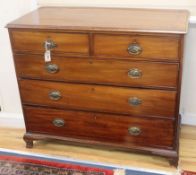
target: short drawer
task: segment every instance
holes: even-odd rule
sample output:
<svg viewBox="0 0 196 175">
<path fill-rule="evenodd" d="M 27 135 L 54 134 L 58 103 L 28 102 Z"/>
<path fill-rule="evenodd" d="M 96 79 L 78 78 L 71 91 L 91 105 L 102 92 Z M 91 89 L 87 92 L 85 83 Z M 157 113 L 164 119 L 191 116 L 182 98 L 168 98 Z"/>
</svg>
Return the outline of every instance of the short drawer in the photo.
<svg viewBox="0 0 196 175">
<path fill-rule="evenodd" d="M 103 112 L 116 113 L 128 114 L 135 115 L 150 116 L 175 117 L 176 92 L 174 91 L 153 90 L 124 88 L 106 86 L 90 85 L 75 84 L 61 83 L 42 81 L 32 80 L 20 80 L 19 82 L 22 100 L 23 104 L 34 104 L 52 107 L 59 108 L 65 108 L 86 110 Z"/>
<path fill-rule="evenodd" d="M 94 54 L 97 56 L 104 56 L 118 58 L 116 57 L 136 58 L 139 60 L 141 59 L 160 60 L 169 60 L 174 61 L 179 59 L 179 37 L 175 36 L 156 36 L 134 35 L 112 35 L 100 34 L 96 34 L 94 37 Z"/>
<path fill-rule="evenodd" d="M 69 54 L 81 54 L 88 55 L 89 51 L 89 41 L 88 36 L 87 34 L 69 33 L 61 33 L 47 32 L 27 31 L 14 30 L 11 33 L 13 45 L 13 50 L 16 52 L 28 52 L 39 53 L 43 54 L 45 51 L 45 42 L 49 42 L 51 44 L 50 46 L 52 53 L 59 53 L 64 54 L 62 53 Z"/>
<path fill-rule="evenodd" d="M 78 139 L 90 140 L 92 144 L 94 140 L 95 141 L 102 142 L 105 144 L 109 143 L 123 147 L 141 146 L 173 148 L 174 124 L 172 120 L 157 119 L 137 117 L 130 116 L 112 115 L 106 114 L 85 112 L 64 110 L 59 110 L 49 109 L 45 108 L 24 106 L 24 112 L 26 119 L 27 128 L 27 132 L 33 133 L 50 134 L 48 135 L 60 136 L 73 139 L 73 138 Z"/>
<path fill-rule="evenodd" d="M 56 56 L 52 58 L 52 62 L 46 64 L 44 61 L 43 56 L 36 55 L 15 55 L 15 60 L 17 72 L 19 77 L 31 78 L 49 80 L 55 80 L 71 82 L 95 83 L 98 84 L 107 84 L 123 86 L 140 87 L 147 87 L 176 88 L 177 84 L 178 74 L 178 64 L 174 64 L 162 63 L 158 62 L 132 61 L 102 60 L 90 60 L 81 58 L 57 57 Z"/>
</svg>

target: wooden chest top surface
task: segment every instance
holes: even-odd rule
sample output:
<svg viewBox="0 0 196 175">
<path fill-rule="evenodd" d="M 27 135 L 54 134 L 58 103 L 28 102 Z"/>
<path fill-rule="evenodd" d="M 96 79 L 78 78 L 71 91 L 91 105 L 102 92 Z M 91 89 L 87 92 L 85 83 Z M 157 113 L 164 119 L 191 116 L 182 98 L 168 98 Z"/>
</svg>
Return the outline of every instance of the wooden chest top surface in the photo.
<svg viewBox="0 0 196 175">
<path fill-rule="evenodd" d="M 177 33 L 182 34 L 187 32 L 189 12 L 185 10 L 172 10 L 150 9 L 132 9 L 124 8 L 126 9 L 114 8 L 92 8 L 60 7 L 42 7 L 12 22 L 7 25 L 8 28 L 15 28 L 38 29 L 60 29 L 65 30 L 88 31 L 102 31 L 129 32 L 134 32 L 157 33 Z"/>
</svg>

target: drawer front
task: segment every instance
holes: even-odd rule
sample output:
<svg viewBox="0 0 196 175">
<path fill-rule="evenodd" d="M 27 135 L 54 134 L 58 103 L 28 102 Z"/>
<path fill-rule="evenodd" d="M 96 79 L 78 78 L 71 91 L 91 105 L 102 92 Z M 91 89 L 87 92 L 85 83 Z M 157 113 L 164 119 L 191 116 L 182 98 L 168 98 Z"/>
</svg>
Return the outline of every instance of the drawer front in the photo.
<svg viewBox="0 0 196 175">
<path fill-rule="evenodd" d="M 15 60 L 18 76 L 21 77 L 41 79 L 54 80 L 73 82 L 95 83 L 100 84 L 107 84 L 124 86 L 128 86 L 143 87 L 141 86 L 150 87 L 161 87 L 176 88 L 177 84 L 178 72 L 178 64 L 174 64 L 134 61 L 123 61 L 101 60 L 92 60 L 71 58 L 57 57 L 53 57 L 52 62 L 45 64 L 43 56 L 25 55 L 15 55 Z"/>
<path fill-rule="evenodd" d="M 120 145 L 122 147 L 127 147 L 137 145 L 143 146 L 158 147 L 172 147 L 173 143 L 174 127 L 173 129 L 174 124 L 172 120 L 155 119 L 138 117 L 128 116 L 113 115 L 97 113 L 58 110 L 42 108 L 30 107 L 24 107 L 24 111 L 26 119 L 27 127 L 27 132 L 33 132 L 73 138 L 82 139 L 107 143 L 111 143 Z"/>
<path fill-rule="evenodd" d="M 62 53 L 77 54 L 81 54 L 88 55 L 89 51 L 89 42 L 88 35 L 86 34 L 66 33 L 62 33 L 44 32 L 40 32 L 20 31 L 12 31 L 13 49 L 16 53 L 17 51 L 22 52 L 27 52 L 42 53 L 42 55 L 45 51 L 45 42 L 47 41 L 51 43 L 52 41 L 53 45 L 54 46 L 51 46 L 52 53 Z"/>
<path fill-rule="evenodd" d="M 174 117 L 175 115 L 176 93 L 175 91 L 149 90 L 124 88 L 104 86 L 88 85 L 75 84 L 61 83 L 50 82 L 31 80 L 20 80 L 19 82 L 21 93 L 23 103 L 28 104 L 35 104 L 48 106 L 58 108 L 66 108 L 86 110 L 103 112 L 118 113 L 137 115 L 153 116 Z"/>
<path fill-rule="evenodd" d="M 138 60 L 143 59 L 149 59 L 168 60 L 178 60 L 179 58 L 179 38 L 173 36 L 169 37 L 165 36 L 166 37 L 156 36 L 149 36 L 127 35 L 110 35 L 98 34 L 94 36 L 94 54 L 97 56 L 104 56 L 115 57 L 120 56 L 118 57 L 137 58 Z"/>
</svg>

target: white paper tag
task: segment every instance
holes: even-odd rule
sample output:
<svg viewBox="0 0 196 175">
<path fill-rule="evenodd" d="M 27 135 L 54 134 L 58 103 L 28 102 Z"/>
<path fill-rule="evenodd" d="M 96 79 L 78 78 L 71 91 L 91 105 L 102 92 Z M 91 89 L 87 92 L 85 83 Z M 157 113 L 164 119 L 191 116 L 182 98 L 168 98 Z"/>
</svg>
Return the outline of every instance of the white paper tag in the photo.
<svg viewBox="0 0 196 175">
<path fill-rule="evenodd" d="M 48 50 L 46 51 L 45 52 L 44 56 L 45 58 L 45 62 L 50 62 L 51 60 L 51 52 L 52 51 Z"/>
</svg>

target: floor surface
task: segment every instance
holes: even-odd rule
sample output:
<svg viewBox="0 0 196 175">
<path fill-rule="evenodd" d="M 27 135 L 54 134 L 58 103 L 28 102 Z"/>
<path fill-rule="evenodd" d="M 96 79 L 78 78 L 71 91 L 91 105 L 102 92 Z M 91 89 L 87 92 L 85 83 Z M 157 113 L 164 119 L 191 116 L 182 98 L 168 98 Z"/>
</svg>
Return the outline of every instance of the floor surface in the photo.
<svg viewBox="0 0 196 175">
<path fill-rule="evenodd" d="M 20 151 L 31 153 L 45 154 L 55 156 L 63 156 L 69 158 L 94 162 L 98 162 L 123 166 L 135 167 L 140 169 L 152 169 L 158 171 L 170 172 L 175 175 L 179 170 L 184 169 L 182 170 L 196 171 L 196 127 L 192 126 L 187 126 L 183 125 L 181 130 L 180 143 L 180 158 L 178 170 L 174 167 L 170 166 L 168 160 L 164 158 L 156 156 L 152 156 L 140 154 L 122 152 L 118 151 L 110 151 L 101 149 L 97 149 L 84 147 L 80 147 L 67 145 L 62 142 L 57 142 L 39 141 L 34 143 L 34 149 L 29 149 L 25 148 L 25 143 L 22 138 L 24 133 L 24 129 L 20 129 L 0 128 L 0 148 L 10 149 Z"/>
</svg>

